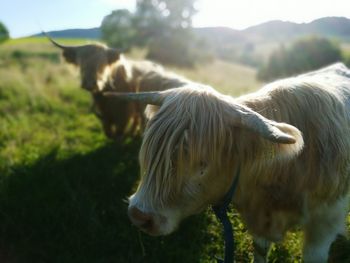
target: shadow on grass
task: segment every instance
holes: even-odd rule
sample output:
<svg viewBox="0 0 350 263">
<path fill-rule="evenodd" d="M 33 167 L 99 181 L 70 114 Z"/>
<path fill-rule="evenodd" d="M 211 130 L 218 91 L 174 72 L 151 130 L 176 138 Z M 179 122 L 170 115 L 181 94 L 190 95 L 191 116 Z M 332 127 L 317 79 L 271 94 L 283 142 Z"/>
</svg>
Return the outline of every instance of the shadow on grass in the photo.
<svg viewBox="0 0 350 263">
<path fill-rule="evenodd" d="M 178 232 L 168 237 L 154 238 L 142 234 L 131 225 L 126 214 L 127 204 L 122 200 L 132 192 L 138 177 L 137 153 L 140 143 L 139 139 L 122 146 L 114 144 L 107 144 L 93 152 L 83 155 L 77 155 L 61 161 L 57 156 L 57 150 L 52 151 L 32 165 L 25 165 L 13 168 L 10 174 L 1 174 L 0 195 L 0 238 L 3 243 L 10 251 L 16 262 L 82 262 L 86 263 L 91 262 L 97 263 L 101 262 L 200 262 L 205 244 L 210 242 L 205 230 L 208 219 L 204 215 L 195 217 L 184 223 Z"/>
</svg>

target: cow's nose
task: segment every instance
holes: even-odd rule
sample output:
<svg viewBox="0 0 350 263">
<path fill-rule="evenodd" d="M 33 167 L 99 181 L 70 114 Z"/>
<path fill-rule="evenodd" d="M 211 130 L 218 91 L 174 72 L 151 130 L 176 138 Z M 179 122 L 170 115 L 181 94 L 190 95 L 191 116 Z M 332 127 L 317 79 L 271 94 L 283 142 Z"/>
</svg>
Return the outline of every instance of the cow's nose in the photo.
<svg viewBox="0 0 350 263">
<path fill-rule="evenodd" d="M 132 223 L 139 228 L 144 231 L 149 232 L 152 230 L 154 223 L 153 217 L 151 214 L 143 212 L 136 207 L 134 206 L 132 206 L 128 208 L 128 215 Z"/>
</svg>

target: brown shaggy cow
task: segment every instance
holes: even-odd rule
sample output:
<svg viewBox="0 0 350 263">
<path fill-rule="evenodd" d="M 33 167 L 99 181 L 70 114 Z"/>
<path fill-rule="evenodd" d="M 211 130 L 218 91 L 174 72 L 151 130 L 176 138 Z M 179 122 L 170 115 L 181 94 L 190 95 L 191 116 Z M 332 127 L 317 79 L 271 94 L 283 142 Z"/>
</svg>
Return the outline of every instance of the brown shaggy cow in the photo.
<svg viewBox="0 0 350 263">
<path fill-rule="evenodd" d="M 345 218 L 347 213 L 350 172 L 350 70 L 340 63 L 324 69 L 299 76 L 274 82 L 251 94 L 237 98 L 222 95 L 211 88 L 197 84 L 190 84 L 181 88 L 146 94 L 108 94 L 120 98 L 146 101 L 161 106 L 149 109 L 148 115 L 150 119 L 147 125 L 139 157 L 141 169 L 141 180 L 136 192 L 130 198 L 128 214 L 132 222 L 142 230 L 152 235 L 164 235 L 173 232 L 182 220 L 190 215 L 203 211 L 206 207 L 220 202 L 232 183 L 237 170 L 241 171 L 237 190 L 233 198 L 233 202 L 254 238 L 255 252 L 255 262 L 265 262 L 266 255 L 271 243 L 282 240 L 286 232 L 296 225 L 301 226 L 304 232 L 303 258 L 306 263 L 327 263 L 328 250 L 338 234 L 346 234 Z"/>
<path fill-rule="evenodd" d="M 103 91 L 133 92 L 161 90 L 182 86 L 189 81 L 174 74 L 165 71 L 160 65 L 147 61 L 134 61 L 126 59 L 118 50 L 110 48 L 101 44 L 92 44 L 81 46 L 64 46 L 49 38 L 52 43 L 63 51 L 63 55 L 66 61 L 79 67 L 81 78 L 81 87 L 87 90 L 91 93 L 93 100 L 93 111 L 101 120 L 105 133 L 109 138 L 118 139 L 122 137 L 125 133 L 133 135 L 144 128 L 144 121 L 145 119 L 143 114 L 146 104 L 142 104 L 117 100 L 102 96 Z"/>
</svg>

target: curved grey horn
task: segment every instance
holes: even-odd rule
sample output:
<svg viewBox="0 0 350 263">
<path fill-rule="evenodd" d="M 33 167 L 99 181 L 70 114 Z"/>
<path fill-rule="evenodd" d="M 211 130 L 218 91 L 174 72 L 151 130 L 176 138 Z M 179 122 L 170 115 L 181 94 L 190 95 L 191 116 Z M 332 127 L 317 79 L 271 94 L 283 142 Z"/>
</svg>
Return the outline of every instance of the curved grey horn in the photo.
<svg viewBox="0 0 350 263">
<path fill-rule="evenodd" d="M 242 108 L 238 109 L 237 114 L 234 118 L 234 125 L 245 128 L 259 134 L 263 137 L 273 142 L 287 144 L 292 144 L 296 142 L 296 139 L 292 136 L 284 132 L 278 128 L 279 124 L 267 119 L 261 115 L 248 108 Z"/>
<path fill-rule="evenodd" d="M 59 48 L 64 49 L 70 49 L 75 48 L 77 47 L 70 46 L 66 46 L 58 43 L 50 37 L 47 33 L 43 31 L 42 33 L 47 37 L 52 44 Z"/>
<path fill-rule="evenodd" d="M 156 105 L 161 106 L 164 101 L 165 97 L 165 94 L 161 92 L 153 91 L 155 92 L 147 92 L 133 93 L 113 92 L 104 92 L 103 95 L 109 97 L 114 97 L 123 100 L 130 101 L 134 101 L 143 102 L 141 103 Z"/>
</svg>

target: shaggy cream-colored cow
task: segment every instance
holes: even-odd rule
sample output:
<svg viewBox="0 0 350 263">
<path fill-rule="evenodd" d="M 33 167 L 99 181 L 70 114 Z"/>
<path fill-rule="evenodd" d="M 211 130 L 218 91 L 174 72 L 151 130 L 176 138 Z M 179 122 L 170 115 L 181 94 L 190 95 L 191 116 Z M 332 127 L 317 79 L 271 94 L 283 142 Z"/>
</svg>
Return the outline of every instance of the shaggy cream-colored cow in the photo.
<svg viewBox="0 0 350 263">
<path fill-rule="evenodd" d="M 305 262 L 323 263 L 327 261 L 329 247 L 338 234 L 345 234 L 345 220 L 348 204 L 350 161 L 350 70 L 341 64 L 336 64 L 318 71 L 271 83 L 257 92 L 238 98 L 234 98 L 220 94 L 210 87 L 191 84 L 178 89 L 142 94 L 105 94 L 124 99 L 138 100 L 159 106 L 148 108 L 147 114 L 150 119 L 147 125 L 139 157 L 141 169 L 141 180 L 136 192 L 130 198 L 128 213 L 132 222 L 142 230 L 152 235 L 165 235 L 173 232 L 184 218 L 202 211 L 210 205 L 219 203 L 232 184 L 237 170 L 241 171 L 237 190 L 233 198 L 233 202 L 254 238 L 255 254 L 255 262 L 264 262 L 270 243 L 282 240 L 286 232 L 296 225 L 301 226 L 305 234 L 303 257 Z"/>
<path fill-rule="evenodd" d="M 80 46 L 64 46 L 49 38 L 54 45 L 60 48 L 66 61 L 79 67 L 81 78 L 81 87 L 85 89 L 91 93 L 93 100 L 93 110 L 102 122 L 105 134 L 112 139 L 117 139 L 121 138 L 126 134 L 134 135 L 138 132 L 143 130 L 145 122 L 144 115 L 145 105 L 137 103 L 115 100 L 115 99 L 102 96 L 102 92 L 106 91 L 129 92 L 156 91 L 179 87 L 189 83 L 189 81 L 172 73 L 165 71 L 160 65 L 147 61 L 134 61 L 126 58 L 117 50 L 106 46 L 102 44 L 91 44 Z"/>
</svg>

